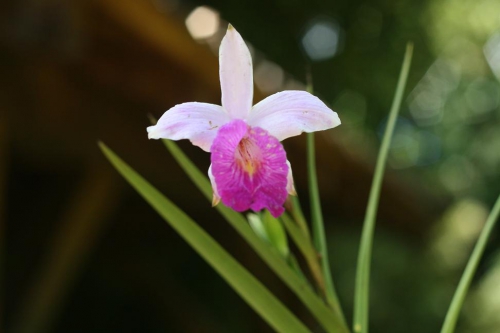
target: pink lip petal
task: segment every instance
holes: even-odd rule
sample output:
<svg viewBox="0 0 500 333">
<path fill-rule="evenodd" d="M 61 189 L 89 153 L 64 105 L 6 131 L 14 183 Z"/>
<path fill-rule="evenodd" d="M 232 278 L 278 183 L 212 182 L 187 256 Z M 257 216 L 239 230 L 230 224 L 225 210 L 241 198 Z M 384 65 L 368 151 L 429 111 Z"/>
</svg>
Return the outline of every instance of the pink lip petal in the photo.
<svg viewBox="0 0 500 333">
<path fill-rule="evenodd" d="M 283 205 L 288 195 L 287 189 L 289 169 L 286 158 L 286 153 L 280 142 L 266 131 L 257 127 L 251 129 L 255 132 L 254 136 L 262 153 L 262 158 L 265 162 L 260 170 L 256 175 L 256 182 L 258 189 L 254 194 L 254 200 L 250 208 L 256 211 L 267 208 L 275 218 L 279 216 L 284 212 Z"/>
<path fill-rule="evenodd" d="M 188 139 L 195 145 L 210 153 L 210 148 L 219 128 L 230 120 L 229 116 L 221 106 L 205 103 L 190 102 L 177 105 L 165 112 L 155 125 L 147 128 L 149 139 L 156 139 L 162 138 L 174 140 Z"/>
<path fill-rule="evenodd" d="M 220 46 L 219 53 L 220 78 L 222 97 L 222 105 L 233 119 L 246 119 L 251 108 L 253 100 L 253 78 L 252 59 L 249 50 L 241 36 L 230 24 Z"/>
<path fill-rule="evenodd" d="M 219 129 L 219 132 L 212 145 L 211 150 L 211 163 L 212 172 L 218 192 L 224 204 L 236 210 L 241 211 L 245 210 L 245 207 L 249 206 L 251 199 L 251 195 L 246 188 L 242 188 L 243 184 L 242 174 L 237 167 L 235 159 L 235 152 L 239 143 L 247 133 L 248 129 L 247 125 L 242 120 L 234 120 Z"/>
<path fill-rule="evenodd" d="M 283 205 L 288 194 L 287 189 L 289 168 L 287 164 L 286 154 L 280 142 L 261 128 L 250 128 L 243 120 L 234 120 L 222 127 L 214 141 L 211 150 L 212 170 L 218 192 L 223 203 L 235 210 L 240 212 L 250 209 L 257 211 L 266 208 L 276 217 L 282 214 L 284 210 Z"/>
<path fill-rule="evenodd" d="M 260 127 L 266 130 L 272 135 L 281 141 L 287 138 L 301 134 L 303 132 L 311 132 L 329 129 L 340 125 L 340 120 L 337 114 L 330 109 L 319 99 L 315 96 L 304 91 L 283 91 L 270 96 L 260 102 L 253 107 L 248 118 L 248 124 L 253 127 Z"/>
</svg>

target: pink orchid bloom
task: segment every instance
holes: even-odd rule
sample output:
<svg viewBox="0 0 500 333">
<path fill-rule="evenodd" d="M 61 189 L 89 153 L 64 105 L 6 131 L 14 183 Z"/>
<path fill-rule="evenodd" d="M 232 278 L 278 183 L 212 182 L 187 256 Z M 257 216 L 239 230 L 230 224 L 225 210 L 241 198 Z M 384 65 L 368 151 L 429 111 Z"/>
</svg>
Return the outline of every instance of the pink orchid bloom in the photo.
<svg viewBox="0 0 500 333">
<path fill-rule="evenodd" d="M 191 102 L 177 105 L 165 112 L 156 125 L 147 128 L 149 139 L 165 138 L 173 140 L 188 139 L 195 145 L 211 153 L 211 164 L 208 173 L 213 189 L 214 206 L 221 200 L 226 205 L 239 212 L 251 209 L 258 212 L 266 207 L 275 218 L 284 212 L 283 206 L 288 194 L 295 194 L 290 164 L 287 160 L 285 151 L 280 141 L 302 133 L 330 129 L 340 124 L 339 116 L 316 97 L 304 91 L 283 91 L 270 96 L 252 107 L 253 93 L 253 72 L 251 55 L 243 39 L 230 24 L 221 44 L 219 54 L 222 106 L 204 103 Z"/>
</svg>

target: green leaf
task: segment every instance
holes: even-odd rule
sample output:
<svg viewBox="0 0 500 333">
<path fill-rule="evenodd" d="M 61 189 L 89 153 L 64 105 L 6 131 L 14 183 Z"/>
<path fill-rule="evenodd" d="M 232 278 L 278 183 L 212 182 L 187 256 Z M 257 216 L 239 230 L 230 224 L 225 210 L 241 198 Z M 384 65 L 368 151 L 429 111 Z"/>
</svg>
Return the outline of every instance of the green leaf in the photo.
<svg viewBox="0 0 500 333">
<path fill-rule="evenodd" d="M 396 90 L 382 142 L 376 165 L 363 227 L 357 266 L 355 290 L 354 311 L 353 329 L 356 333 L 360 332 L 364 333 L 368 333 L 368 326 L 369 286 L 371 255 L 376 216 L 382 181 L 388 153 L 398 113 L 400 108 L 405 87 L 410 67 L 413 50 L 413 46 L 410 42 L 407 46 Z"/>
<path fill-rule="evenodd" d="M 442 328 L 440 333 L 453 333 L 455 329 L 456 323 L 473 277 L 479 264 L 480 259 L 484 252 L 487 242 L 498 219 L 500 214 L 500 196 L 499 196 L 492 210 L 480 235 L 470 258 L 468 262 L 458 286 L 456 290 L 448 311 Z"/>
<path fill-rule="evenodd" d="M 308 172 L 309 190 L 311 210 L 312 231 L 313 237 L 313 242 L 320 256 L 323 279 L 325 282 L 326 298 L 329 305 L 342 321 L 344 325 L 347 325 L 345 319 L 334 285 L 330 268 L 326 238 L 322 213 L 316 172 L 315 147 L 314 133 L 307 133 L 307 156 Z M 313 94 L 312 81 L 309 75 L 308 91 Z"/>
<path fill-rule="evenodd" d="M 312 290 L 288 265 L 283 259 L 255 234 L 243 216 L 219 203 L 216 207 L 218 210 L 228 222 L 256 252 L 263 260 L 275 273 L 297 296 L 323 327 L 327 332 L 338 333 L 343 333 L 350 331 L 339 315 L 331 311 L 324 303 Z M 205 196 L 210 201 L 212 201 L 212 189 L 210 183 L 205 174 L 201 173 L 197 168 L 179 148 L 175 143 L 169 140 L 163 140 L 165 145 L 189 177 Z"/>
<path fill-rule="evenodd" d="M 288 264 L 304 282 L 309 283 L 309 282 L 303 272 L 297 260 L 293 254 L 290 254 L 288 260 Z"/>
<path fill-rule="evenodd" d="M 290 204 L 288 210 L 300 228 L 305 237 L 309 240 L 310 240 L 310 235 L 307 223 L 303 214 L 298 197 L 296 196 L 291 196 Z"/>
<path fill-rule="evenodd" d="M 319 260 L 319 255 L 318 253 L 310 241 L 302 232 L 301 228 L 295 224 L 287 214 L 284 214 L 280 217 L 285 227 L 293 242 L 294 242 L 306 261 L 312 276 L 318 288 L 326 298 L 325 282 L 323 278 L 321 266 Z"/>
<path fill-rule="evenodd" d="M 139 193 L 165 220 L 172 227 L 176 230 L 197 253 L 207 261 L 246 302 L 273 328 L 280 332 L 311 332 L 292 313 L 251 274 L 188 216 L 132 169 L 104 144 L 100 143 L 100 148 L 109 160 L 120 173 Z"/>
</svg>

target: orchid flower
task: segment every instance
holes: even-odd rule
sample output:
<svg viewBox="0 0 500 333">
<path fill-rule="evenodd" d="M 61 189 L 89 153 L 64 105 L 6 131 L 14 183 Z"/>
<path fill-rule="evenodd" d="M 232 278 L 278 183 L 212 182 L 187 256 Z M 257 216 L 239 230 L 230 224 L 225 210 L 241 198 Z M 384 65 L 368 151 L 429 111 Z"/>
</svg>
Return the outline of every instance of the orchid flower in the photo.
<svg viewBox="0 0 500 333">
<path fill-rule="evenodd" d="M 338 126 L 340 122 L 338 115 L 330 109 L 318 98 L 304 91 L 283 91 L 270 96 L 252 107 L 253 95 L 253 76 L 252 59 L 248 48 L 239 33 L 229 24 L 226 34 L 222 40 L 219 52 L 220 78 L 222 97 L 222 106 L 204 103 L 192 102 L 177 105 L 165 112 L 155 125 L 147 128 L 149 139 L 165 138 L 173 140 L 188 139 L 195 145 L 211 153 L 211 165 L 208 171 L 213 190 L 213 206 L 221 201 L 227 206 L 240 212 L 250 209 L 258 212 L 266 207 L 275 218 L 284 212 L 283 206 L 288 194 L 295 194 L 291 167 L 286 157 L 286 153 L 280 141 L 302 133 L 324 130 Z"/>
</svg>

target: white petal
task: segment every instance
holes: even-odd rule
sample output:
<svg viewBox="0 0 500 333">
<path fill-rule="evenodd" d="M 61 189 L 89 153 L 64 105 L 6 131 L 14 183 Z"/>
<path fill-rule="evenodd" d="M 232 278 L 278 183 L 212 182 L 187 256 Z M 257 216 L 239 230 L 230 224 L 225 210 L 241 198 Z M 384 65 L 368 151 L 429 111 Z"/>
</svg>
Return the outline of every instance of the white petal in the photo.
<svg viewBox="0 0 500 333">
<path fill-rule="evenodd" d="M 341 123 L 337 114 L 326 106 L 320 99 L 304 91 L 283 91 L 270 96 L 260 102 L 254 106 L 247 121 L 250 126 L 255 127 L 260 127 L 266 130 L 281 141 L 289 137 L 296 136 L 303 132 L 311 132 L 329 129 L 337 126 Z"/>
<path fill-rule="evenodd" d="M 248 48 L 239 33 L 230 25 L 221 43 L 219 51 L 220 77 L 222 97 L 222 105 L 232 118 L 245 119 L 251 109 L 253 97 L 253 82 L 252 59 Z"/>
<path fill-rule="evenodd" d="M 162 138 L 174 140 L 188 139 L 195 145 L 208 152 L 217 133 L 219 128 L 230 120 L 229 116 L 221 106 L 204 103 L 191 102 L 177 105 L 164 113 L 155 126 L 151 126 L 147 128 L 149 139 L 156 139 Z"/>
<path fill-rule="evenodd" d="M 213 191 L 213 195 L 212 206 L 215 206 L 219 203 L 221 198 L 218 192 L 216 183 L 212 171 L 212 166 L 211 164 L 208 170 L 208 174 L 212 187 Z"/>
<path fill-rule="evenodd" d="M 295 196 L 296 194 L 296 189 L 295 191 L 293 176 L 290 162 L 287 160 L 286 162 L 289 168 L 288 170 L 287 181 L 287 190 L 288 194 L 293 195 Z"/>
</svg>

